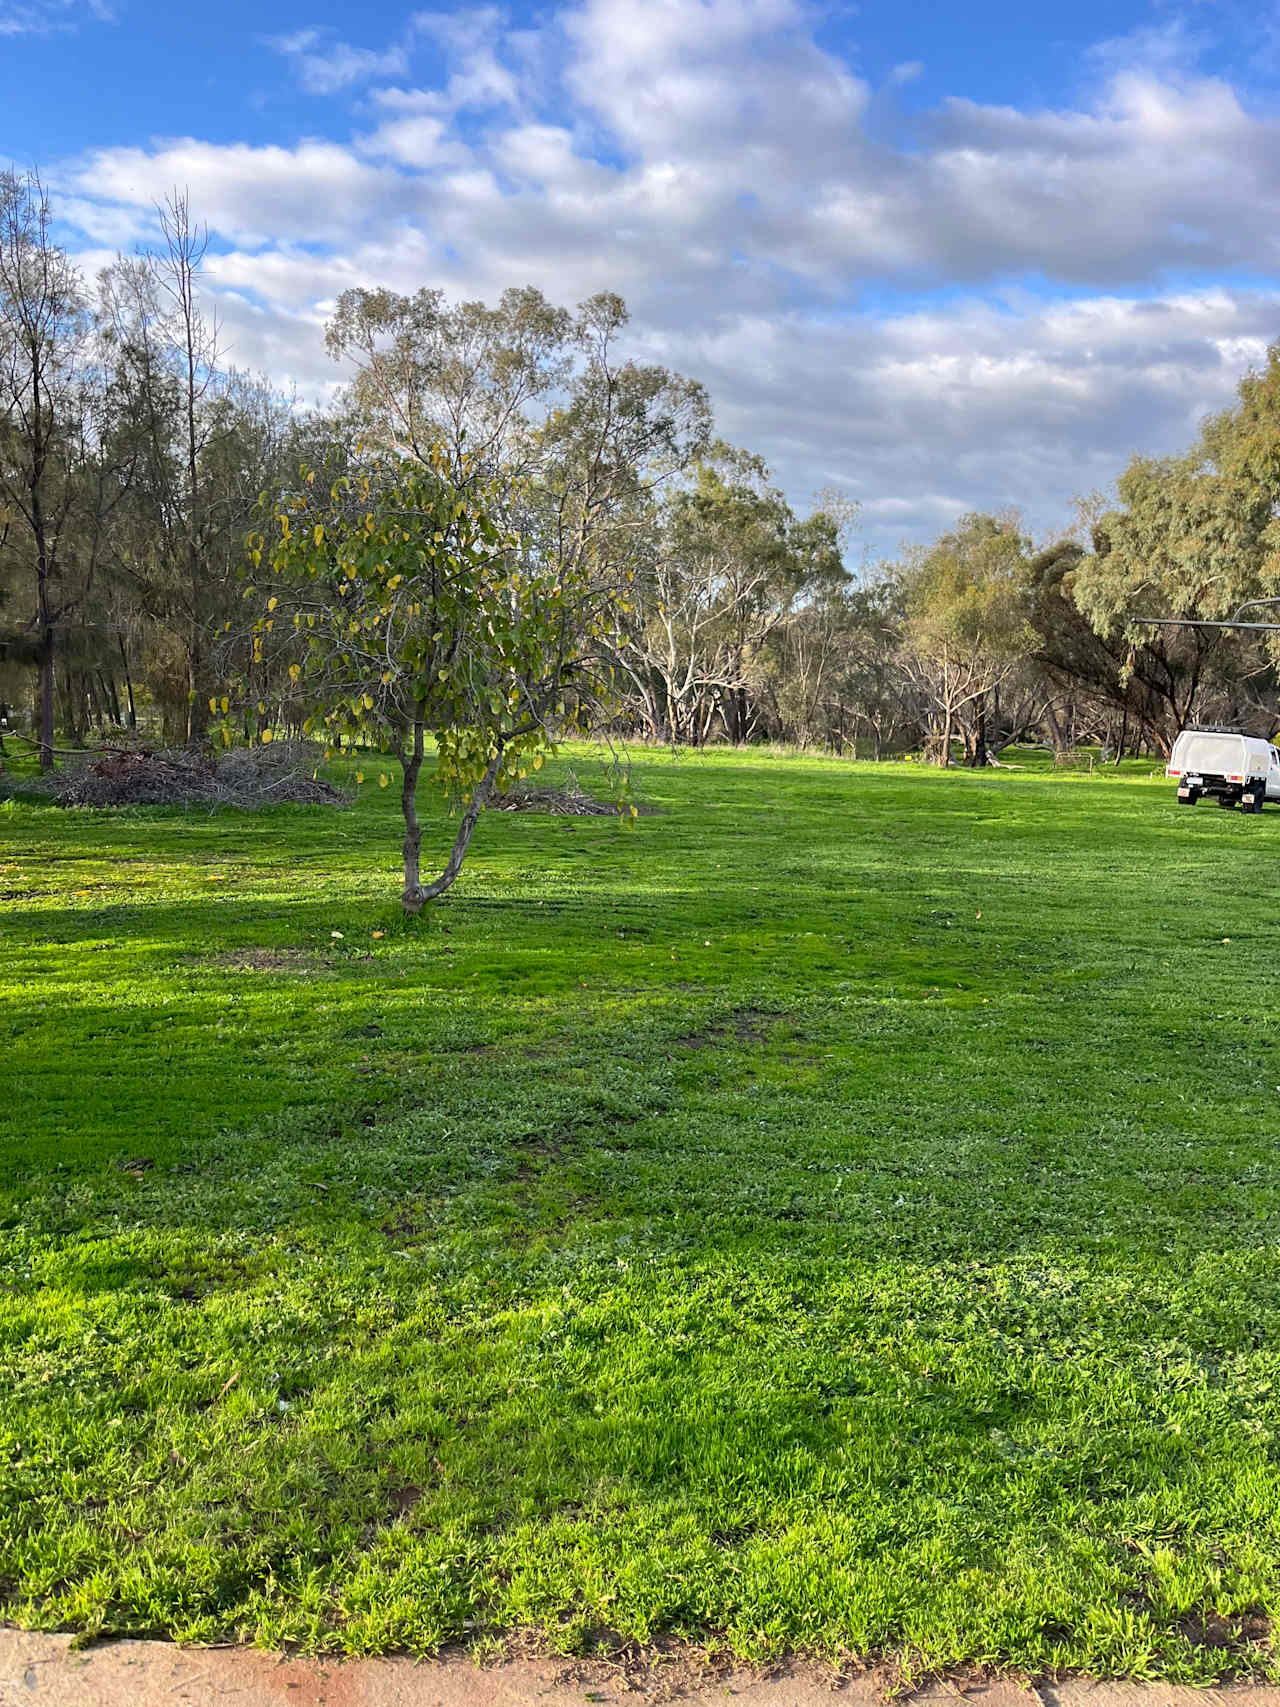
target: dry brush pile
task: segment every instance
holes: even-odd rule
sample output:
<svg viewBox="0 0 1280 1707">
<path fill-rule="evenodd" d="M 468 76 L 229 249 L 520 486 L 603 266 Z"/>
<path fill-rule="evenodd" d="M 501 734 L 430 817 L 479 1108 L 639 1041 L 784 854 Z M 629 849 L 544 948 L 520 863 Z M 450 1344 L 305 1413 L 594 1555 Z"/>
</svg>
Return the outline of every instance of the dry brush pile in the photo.
<svg viewBox="0 0 1280 1707">
<path fill-rule="evenodd" d="M 278 804 L 347 805 L 351 796 L 316 776 L 319 750 L 307 742 L 289 741 L 232 749 L 219 755 L 202 748 L 150 749 L 146 747 L 113 746 L 72 755 L 54 772 L 40 779 L 25 777 L 10 784 L 7 792 L 37 793 L 58 806 L 73 807 L 152 806 L 261 808 Z"/>
</svg>

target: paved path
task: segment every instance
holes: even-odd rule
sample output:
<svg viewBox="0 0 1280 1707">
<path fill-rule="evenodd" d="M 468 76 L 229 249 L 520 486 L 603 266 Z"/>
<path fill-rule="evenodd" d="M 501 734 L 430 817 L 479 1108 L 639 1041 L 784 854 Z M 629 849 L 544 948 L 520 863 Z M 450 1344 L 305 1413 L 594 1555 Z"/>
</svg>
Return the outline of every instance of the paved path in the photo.
<svg viewBox="0 0 1280 1707">
<path fill-rule="evenodd" d="M 873 1677 L 839 1677 L 819 1667 L 792 1666 L 768 1676 L 734 1674 L 705 1680 L 675 1665 L 628 1676 L 609 1666 L 547 1659 L 512 1661 L 483 1669 L 458 1656 L 419 1664 L 401 1658 L 323 1662 L 285 1658 L 244 1648 L 186 1649 L 159 1642 L 121 1641 L 77 1653 L 66 1636 L 37 1635 L 0 1627 L 0 1707 L 428 1707 L 654 1707 L 661 1702 L 700 1707 L 882 1707 Z M 934 1684 L 910 1698 L 916 1707 L 1050 1707 L 1280 1707 L 1280 1688 L 1191 1689 L 1165 1685 L 1097 1684 L 1082 1680 L 1033 1687 L 1006 1678 L 971 1688 Z"/>
</svg>

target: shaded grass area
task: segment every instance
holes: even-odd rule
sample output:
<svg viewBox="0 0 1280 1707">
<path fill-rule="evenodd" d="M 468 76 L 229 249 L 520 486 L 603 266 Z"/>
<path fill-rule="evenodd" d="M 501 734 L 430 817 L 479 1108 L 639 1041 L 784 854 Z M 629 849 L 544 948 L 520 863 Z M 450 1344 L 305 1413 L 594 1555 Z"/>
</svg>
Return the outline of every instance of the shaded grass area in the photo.
<svg viewBox="0 0 1280 1707">
<path fill-rule="evenodd" d="M 8 1616 L 28 1624 L 373 1651 L 534 1629 L 569 1651 L 673 1632 L 759 1658 L 788 1648 L 894 1654 L 909 1672 L 975 1661 L 1193 1679 L 1276 1668 L 1267 1637 L 1280 1586 L 1280 1298 L 1274 889 L 1280 818 L 1185 810 L 1143 776 L 971 775 L 715 752 L 640 761 L 639 791 L 663 810 L 630 835 L 608 820 L 490 816 L 453 898 L 413 925 L 394 915 L 395 803 L 373 789 L 348 813 L 293 808 L 249 816 L 0 807 L 3 1189 L 0 1205 L 0 1589 Z"/>
</svg>

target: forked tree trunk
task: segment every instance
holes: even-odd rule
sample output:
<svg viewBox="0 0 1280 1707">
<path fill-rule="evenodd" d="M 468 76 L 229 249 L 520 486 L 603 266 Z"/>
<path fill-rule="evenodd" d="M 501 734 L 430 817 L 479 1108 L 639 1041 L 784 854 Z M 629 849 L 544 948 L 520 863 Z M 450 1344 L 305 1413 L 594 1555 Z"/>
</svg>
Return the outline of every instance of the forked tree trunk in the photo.
<svg viewBox="0 0 1280 1707">
<path fill-rule="evenodd" d="M 501 743 L 475 788 L 465 811 L 448 860 L 440 875 L 427 885 L 422 884 L 420 871 L 421 827 L 416 808 L 416 791 L 424 754 L 424 725 L 415 723 L 412 750 L 400 755 L 403 774 L 401 802 L 406 831 L 403 844 L 404 884 L 402 905 L 406 913 L 415 914 L 428 902 L 436 898 L 452 886 L 460 871 L 477 821 L 492 791 L 502 756 Z"/>
<path fill-rule="evenodd" d="M 940 749 L 938 757 L 938 763 L 941 768 L 949 768 L 951 763 L 951 746 L 953 723 L 952 708 L 948 702 L 945 710 Z"/>
</svg>

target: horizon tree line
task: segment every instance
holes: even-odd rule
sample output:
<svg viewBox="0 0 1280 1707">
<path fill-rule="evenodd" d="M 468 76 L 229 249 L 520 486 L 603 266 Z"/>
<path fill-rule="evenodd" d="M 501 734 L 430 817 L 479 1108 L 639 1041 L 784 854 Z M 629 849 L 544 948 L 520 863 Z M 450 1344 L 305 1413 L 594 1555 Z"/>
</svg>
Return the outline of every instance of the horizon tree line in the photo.
<svg viewBox="0 0 1280 1707">
<path fill-rule="evenodd" d="M 1143 613 L 1225 618 L 1244 600 L 1280 593 L 1280 348 L 1241 380 L 1236 405 L 1205 420 L 1196 444 L 1179 457 L 1131 459 L 1111 501 L 1088 499 L 1072 532 L 1037 544 L 1014 513 L 966 515 L 933 542 L 851 570 L 856 505 L 831 495 L 799 515 L 758 455 L 716 437 L 710 400 L 699 382 L 618 354 L 628 314 L 620 297 L 602 292 L 570 312 L 530 286 L 507 289 L 497 303 L 451 302 L 439 291 L 345 290 L 325 330 L 326 349 L 352 376 L 328 410 L 300 411 L 266 379 L 232 367 L 200 286 L 208 235 L 179 191 L 158 208 L 158 244 L 85 281 L 56 239 L 53 208 L 37 175 L 0 174 L 0 715 L 50 769 L 61 749 L 135 729 L 168 744 L 263 737 L 315 728 L 315 629 L 276 623 L 250 557 L 265 517 L 300 499 L 304 468 L 326 489 L 386 496 L 425 470 L 502 539 L 507 607 L 537 585 L 540 645 L 560 660 L 540 714 L 546 724 L 679 745 L 772 741 L 862 758 L 916 751 L 938 763 L 991 764 L 1014 742 L 1165 755 L 1182 724 L 1195 720 L 1280 726 L 1280 679 L 1269 637 L 1220 631 L 1141 629 Z M 496 616 L 481 598 L 457 605 L 482 626 Z M 355 715 L 345 730 L 355 740 L 370 732 Z"/>
</svg>

